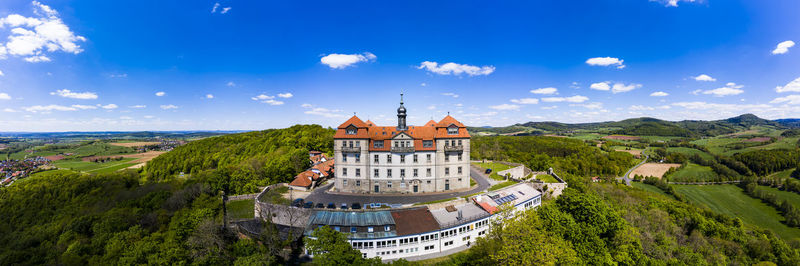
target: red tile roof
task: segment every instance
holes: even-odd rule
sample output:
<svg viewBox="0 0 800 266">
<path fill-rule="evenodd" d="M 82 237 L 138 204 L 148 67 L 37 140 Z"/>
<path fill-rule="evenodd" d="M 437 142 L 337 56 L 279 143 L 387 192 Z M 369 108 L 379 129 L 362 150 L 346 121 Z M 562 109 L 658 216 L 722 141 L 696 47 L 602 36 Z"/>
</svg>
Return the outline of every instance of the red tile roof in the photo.
<svg viewBox="0 0 800 266">
<path fill-rule="evenodd" d="M 343 123 L 337 128 L 342 129 L 343 129 L 347 127 L 352 124 L 353 125 L 358 128 L 366 128 L 367 126 L 367 124 L 365 123 L 360 119 L 356 116 L 355 115 Z"/>
<path fill-rule="evenodd" d="M 299 175 L 295 177 L 295 179 L 288 185 L 292 186 L 307 187 L 311 186 L 312 182 L 311 178 L 305 175 Z"/>
</svg>

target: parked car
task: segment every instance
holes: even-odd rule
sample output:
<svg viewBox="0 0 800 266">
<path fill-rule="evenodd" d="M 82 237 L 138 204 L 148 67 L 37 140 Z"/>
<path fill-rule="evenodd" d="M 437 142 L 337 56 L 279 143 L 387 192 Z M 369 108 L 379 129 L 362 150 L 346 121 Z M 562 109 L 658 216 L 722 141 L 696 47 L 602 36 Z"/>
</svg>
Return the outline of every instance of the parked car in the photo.
<svg viewBox="0 0 800 266">
<path fill-rule="evenodd" d="M 492 169 L 488 169 L 488 167 L 485 171 L 485 174 L 490 174 L 492 171 Z"/>
<path fill-rule="evenodd" d="M 302 207 L 304 203 L 304 200 L 302 198 L 298 198 L 293 201 L 292 206 L 298 207 Z"/>
<path fill-rule="evenodd" d="M 312 204 L 314 203 L 310 201 L 308 202 L 306 202 L 303 207 L 306 208 L 311 208 L 315 205 Z"/>
<path fill-rule="evenodd" d="M 316 206 L 316 208 L 322 209 L 326 207 L 325 206 L 323 203 L 317 203 Z"/>
<path fill-rule="evenodd" d="M 327 206 L 327 209 L 336 209 L 336 207 L 335 203 L 331 203 L 333 202 L 329 203 Z"/>
<path fill-rule="evenodd" d="M 348 205 L 346 203 L 342 203 L 340 209 L 346 210 L 347 208 L 348 210 Z"/>
<path fill-rule="evenodd" d="M 352 203 L 351 208 L 354 209 L 361 209 L 362 207 L 360 203 Z"/>
</svg>

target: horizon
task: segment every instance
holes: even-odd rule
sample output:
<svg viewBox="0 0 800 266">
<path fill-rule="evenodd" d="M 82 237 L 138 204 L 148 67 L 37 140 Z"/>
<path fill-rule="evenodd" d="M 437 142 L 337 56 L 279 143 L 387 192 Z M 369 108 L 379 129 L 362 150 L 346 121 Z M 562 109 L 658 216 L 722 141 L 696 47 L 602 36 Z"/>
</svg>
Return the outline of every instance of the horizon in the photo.
<svg viewBox="0 0 800 266">
<path fill-rule="evenodd" d="M 470 127 L 500 127 L 529 122 L 590 123 L 649 117 L 668 121 L 725 119 L 751 113 L 768 120 L 800 118 L 800 53 L 794 43 L 800 41 L 800 24 L 794 11 L 800 9 L 800 2 L 792 1 L 591 1 L 533 3 L 425 2 L 391 3 L 243 3 L 227 1 L 156 2 L 99 2 L 12 0 L 0 7 L 0 132 L 17 133 L 80 132 L 248 131 L 287 127 L 296 124 L 314 124 L 334 128 L 353 114 L 377 124 L 393 125 L 400 94 L 404 92 L 409 124 L 421 125 L 430 119 L 439 120 L 448 113 Z"/>
</svg>

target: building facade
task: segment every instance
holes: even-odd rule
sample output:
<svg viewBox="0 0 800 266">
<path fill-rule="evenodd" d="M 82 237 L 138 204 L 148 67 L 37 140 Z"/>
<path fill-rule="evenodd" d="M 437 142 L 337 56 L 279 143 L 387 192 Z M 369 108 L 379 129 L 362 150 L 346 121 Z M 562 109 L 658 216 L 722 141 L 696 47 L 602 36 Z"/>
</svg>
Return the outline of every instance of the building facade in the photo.
<svg viewBox="0 0 800 266">
<path fill-rule="evenodd" d="M 470 158 L 470 137 L 465 126 L 460 122 L 448 115 L 438 122 L 432 120 L 421 126 L 406 126 L 406 111 L 401 96 L 400 106 L 397 110 L 398 126 L 378 126 L 368 120 L 364 122 L 355 115 L 339 126 L 334 137 L 334 156 L 336 160 L 335 177 L 335 187 L 337 191 L 359 193 L 416 193 L 437 192 L 470 188 L 469 162 Z"/>
</svg>

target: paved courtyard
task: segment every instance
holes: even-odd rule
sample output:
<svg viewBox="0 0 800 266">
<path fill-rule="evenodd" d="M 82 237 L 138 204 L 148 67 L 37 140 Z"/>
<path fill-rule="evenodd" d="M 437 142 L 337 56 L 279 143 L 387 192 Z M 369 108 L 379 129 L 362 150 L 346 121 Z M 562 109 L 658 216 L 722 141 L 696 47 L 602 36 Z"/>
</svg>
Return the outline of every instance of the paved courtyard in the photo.
<svg viewBox="0 0 800 266">
<path fill-rule="evenodd" d="M 345 202 L 349 206 L 353 203 L 359 203 L 363 205 L 371 203 L 404 204 L 410 204 L 440 200 L 469 195 L 477 193 L 488 189 L 493 182 L 490 178 L 473 166 L 470 166 L 470 177 L 477 182 L 477 187 L 466 191 L 446 193 L 408 194 L 392 194 L 388 195 L 372 194 L 344 194 L 332 193 L 329 191 L 333 184 L 328 184 L 318 188 L 305 198 L 306 201 L 311 201 L 315 203 L 322 203 L 326 204 L 333 202 L 338 206 Z"/>
</svg>

